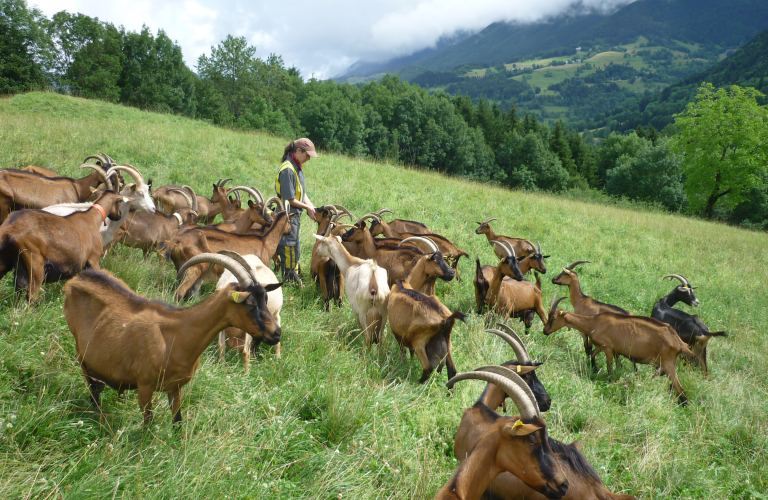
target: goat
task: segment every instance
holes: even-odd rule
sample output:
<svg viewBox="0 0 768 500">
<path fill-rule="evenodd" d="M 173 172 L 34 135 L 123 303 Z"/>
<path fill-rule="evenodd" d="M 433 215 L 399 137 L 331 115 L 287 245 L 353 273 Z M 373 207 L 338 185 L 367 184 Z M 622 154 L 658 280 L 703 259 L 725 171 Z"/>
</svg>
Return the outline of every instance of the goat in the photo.
<svg viewBox="0 0 768 500">
<path fill-rule="evenodd" d="M 318 248 L 321 243 L 322 239 L 318 239 L 313 246 L 311 257 L 310 269 L 311 275 L 318 284 L 323 295 L 325 311 L 329 311 L 331 301 L 337 302 L 338 308 L 342 306 L 343 298 L 342 291 L 344 288 L 344 277 L 335 261 L 328 256 L 318 254 Z M 335 206 L 328 205 L 318 208 L 315 213 L 318 226 L 316 236 L 319 235 L 327 236 L 333 222 L 337 221 L 339 217 Z"/>
<path fill-rule="evenodd" d="M 128 216 L 130 209 L 135 208 L 150 213 L 155 213 L 155 206 L 149 194 L 149 187 L 139 172 L 130 165 L 120 165 L 110 168 L 107 174 L 108 178 L 113 172 L 124 171 L 134 177 L 136 183 L 125 185 L 120 191 L 121 195 L 132 200 L 122 204 L 120 210 L 121 217 L 117 220 L 110 220 L 100 227 L 103 247 L 107 248 L 113 240 L 115 234 Z M 84 211 L 91 208 L 92 203 L 84 203 L 80 204 L 62 204 L 44 208 L 46 212 L 61 216 L 66 216 L 77 211 Z"/>
<path fill-rule="evenodd" d="M 476 260 L 476 275 L 474 281 L 478 310 L 482 311 L 483 302 L 488 305 L 489 309 L 501 315 L 505 320 L 511 317 L 521 317 L 526 327 L 526 331 L 530 328 L 533 316 L 531 310 L 540 316 L 542 323 L 546 323 L 546 314 L 543 304 L 541 286 L 538 276 L 536 284 L 524 279 L 519 267 L 520 260 L 518 260 L 511 245 L 506 241 L 493 243 L 504 250 L 504 257 L 497 267 L 486 266 L 480 267 L 479 259 Z"/>
<path fill-rule="evenodd" d="M 130 248 L 140 248 L 145 260 L 149 253 L 157 251 L 159 259 L 163 259 L 163 247 L 183 225 L 194 225 L 199 215 L 193 209 L 188 207 L 180 209 L 170 216 L 163 213 L 158 210 L 153 213 L 131 210 L 122 225 L 115 233 L 112 244 L 107 248 L 107 252 L 115 244 L 120 243 Z"/>
<path fill-rule="evenodd" d="M 479 226 L 475 231 L 476 235 L 484 234 L 491 245 L 494 251 L 499 258 L 503 258 L 503 254 L 498 246 L 493 245 L 492 241 L 506 241 L 510 243 L 514 249 L 516 255 L 527 255 L 536 252 L 536 248 L 527 240 L 500 235 L 496 234 L 490 226 L 490 222 L 499 219 L 495 218 L 488 218 L 481 222 L 476 222 Z"/>
<path fill-rule="evenodd" d="M 201 195 L 197 195 L 191 187 L 187 186 L 166 185 L 159 188 L 152 193 L 156 200 L 159 210 L 168 215 L 178 211 L 178 209 L 192 206 L 193 209 L 199 213 L 199 221 L 204 224 L 208 224 L 213 221 L 218 214 L 221 213 L 221 205 L 225 200 L 216 191 L 217 187 L 224 187 L 228 181 L 233 179 L 220 179 L 218 182 L 213 184 L 213 193 L 210 199 Z M 190 194 L 196 206 L 190 205 L 185 197 L 181 193 L 184 189 Z"/>
<path fill-rule="evenodd" d="M 409 233 L 412 235 L 428 235 L 433 233 L 425 224 L 419 222 L 400 219 L 395 219 L 386 224 L 389 228 L 399 233 Z M 394 213 L 390 208 L 385 208 L 373 213 L 381 220 L 382 213 Z"/>
<path fill-rule="evenodd" d="M 580 500 L 585 499 L 608 500 L 636 500 L 632 496 L 614 494 L 606 489 L 598 474 L 580 451 L 576 442 L 569 445 L 548 437 L 548 442 L 555 458 L 561 465 L 568 484 L 567 492 L 563 499 Z M 466 460 L 482 435 L 486 432 L 490 420 L 488 416 L 502 406 L 507 394 L 496 385 L 489 382 L 473 407 L 465 411 L 455 438 L 454 453 L 460 462 Z M 497 500 L 544 500 L 545 496 L 531 488 L 515 475 L 504 471 L 492 481 L 486 490 L 484 498 L 491 498 Z M 525 370 L 533 368 L 527 363 L 521 367 L 508 362 L 500 366 L 510 369 L 518 374 L 529 387 L 541 412 L 546 411 L 540 395 L 536 390 L 540 385 L 544 389 L 537 377 L 533 383 L 528 377 L 535 376 L 535 372 Z M 525 349 L 517 335 L 509 339 L 502 337 L 513 347 L 519 358 Z M 485 330 L 500 336 L 501 332 L 497 330 Z M 493 369 L 491 367 L 484 367 L 474 371 Z M 514 332 L 506 326 L 511 335 Z M 523 355 L 527 356 L 527 350 Z"/>
<path fill-rule="evenodd" d="M 376 236 L 382 234 L 387 238 L 405 239 L 414 236 L 425 236 L 435 243 L 443 255 L 446 261 L 453 269 L 457 280 L 461 280 L 458 265 L 459 260 L 462 256 L 469 257 L 467 253 L 457 247 L 449 240 L 443 236 L 433 233 L 424 234 L 423 232 L 402 232 L 392 229 L 391 226 L 380 218 L 373 218 L 371 224 L 370 231 L 372 236 Z"/>
<path fill-rule="evenodd" d="M 26 290 L 28 303 L 37 302 L 37 295 L 43 282 L 52 282 L 71 277 L 86 268 L 99 269 L 99 258 L 103 250 L 102 239 L 98 229 L 106 219 L 117 220 L 120 216 L 121 203 L 128 203 L 129 199 L 111 191 L 105 191 L 88 211 L 73 213 L 63 218 L 40 210 L 22 210 L 12 213 L 0 228 L 0 278 L 15 268 L 15 287 L 17 291 Z"/>
<path fill-rule="evenodd" d="M 45 177 L 53 178 L 56 177 L 60 177 L 60 174 L 44 167 L 37 166 L 33 165 L 29 165 L 20 169 L 20 170 L 36 174 Z"/>
<path fill-rule="evenodd" d="M 333 261 L 344 278 L 344 286 L 348 302 L 358 320 L 358 324 L 363 331 L 366 347 L 370 347 L 371 342 L 380 343 L 381 335 L 386 324 L 388 313 L 388 301 L 390 294 L 387 281 L 387 272 L 384 268 L 380 267 L 372 259 L 364 260 L 351 256 L 342 245 L 340 236 L 328 235 L 329 226 L 324 235 L 314 235 L 318 241 L 317 254 L 323 257 L 327 257 Z"/>
<path fill-rule="evenodd" d="M 79 168 L 89 168 L 95 171 L 79 180 L 66 177 L 56 177 L 50 178 L 19 170 L 0 170 L 0 223 L 4 222 L 12 211 L 21 208 L 41 209 L 48 206 L 65 203 L 83 203 L 90 197 L 92 189 L 96 188 L 103 182 L 111 191 L 112 185 L 103 169 L 99 165 L 86 163 Z"/>
<path fill-rule="evenodd" d="M 238 219 L 245 209 L 233 206 L 227 196 L 230 194 L 234 194 L 239 202 L 240 198 L 239 191 L 244 191 L 251 195 L 255 203 L 264 205 L 264 200 L 262 195 L 257 189 L 244 186 L 238 186 L 226 190 L 223 199 L 227 201 L 220 202 L 222 219 L 226 222 L 233 222 Z"/>
<path fill-rule="evenodd" d="M 604 303 L 583 294 L 580 285 L 578 275 L 573 269 L 580 264 L 589 263 L 589 261 L 578 261 L 571 263 L 567 268 L 563 268 L 563 272 L 559 274 L 552 279 L 553 284 L 564 286 L 568 286 L 569 290 L 570 301 L 576 314 L 587 316 L 599 314 L 606 312 L 611 312 L 619 314 L 632 315 L 632 313 L 614 305 Z M 590 342 L 588 334 L 582 334 L 583 341 L 586 355 L 590 357 L 592 353 L 592 346 Z M 593 357 L 593 367 L 595 368 Z"/>
<path fill-rule="evenodd" d="M 255 255 L 263 262 L 269 262 L 272 256 L 276 251 L 280 240 L 284 234 L 289 234 L 291 230 L 289 213 L 285 210 L 276 214 L 272 225 L 263 236 L 252 234 L 238 234 L 228 233 L 212 227 L 194 227 L 177 233 L 167 245 L 166 257 L 170 257 L 177 269 L 185 262 L 196 255 L 202 253 L 213 253 L 222 250 L 232 250 L 242 255 L 249 254 Z M 206 272 L 203 265 L 191 268 L 179 285 L 176 296 L 177 301 L 192 294 L 196 294 L 203 282 L 216 282 L 223 271 L 215 266 L 213 272 Z"/>
<path fill-rule="evenodd" d="M 218 344 L 220 361 L 224 361 L 225 350 L 227 345 L 231 348 L 236 348 L 242 353 L 246 376 L 250 371 L 250 357 L 256 350 L 262 341 L 259 339 L 254 340 L 252 336 L 239 328 L 230 327 L 219 333 Z M 266 285 L 279 283 L 274 273 L 255 255 L 241 255 L 234 252 L 223 250 L 217 254 L 228 256 L 240 263 L 254 281 Z M 267 292 L 267 308 L 275 319 L 277 326 L 281 326 L 280 310 L 283 304 L 283 297 L 282 288 L 277 288 Z M 216 286 L 217 291 L 237 283 L 237 279 L 229 269 L 225 269 Z M 276 345 L 276 357 L 281 357 L 279 341 Z"/>
<path fill-rule="evenodd" d="M 435 297 L 423 294 L 413 289 L 406 276 L 406 280 L 398 279 L 391 289 L 387 311 L 391 330 L 401 349 L 407 348 L 419 358 L 423 372 L 419 383 L 425 383 L 434 369 L 441 373 L 444 365 L 447 365 L 449 380 L 457 373 L 452 355 L 451 334 L 456 320 L 465 321 L 465 314 L 458 310 L 452 312 Z"/>
<path fill-rule="evenodd" d="M 356 226 L 345 226 L 350 229 L 342 235 L 342 241 L 352 241 L 357 243 L 363 256 L 368 259 L 372 259 L 380 266 L 387 270 L 389 286 L 393 286 L 397 279 L 404 279 L 423 253 L 414 247 L 383 245 L 377 246 L 368 228 L 360 222 L 373 214 L 368 214 L 356 222 Z M 429 269 L 428 273 L 432 276 L 438 276 L 445 281 L 451 281 L 454 276 L 454 272 L 448 265 L 436 245 L 432 252 L 432 257 L 428 265 Z M 432 295 L 435 289 L 435 282 L 433 278 L 420 287 L 420 291 Z"/>
<path fill-rule="evenodd" d="M 223 255 L 203 254 L 195 257 L 179 270 L 180 278 L 189 266 L 210 262 L 229 269 L 238 281 L 219 290 L 198 304 L 185 309 L 150 300 L 133 292 L 125 283 L 106 272 L 85 271 L 65 285 L 64 315 L 75 340 L 77 357 L 88 385 L 93 406 L 100 412 L 100 394 L 106 385 L 118 390 L 136 389 L 145 424 L 150 421 L 152 414 L 152 396 L 155 391 L 167 392 L 174 423 L 181 422 L 181 390 L 194 376 L 202 354 L 219 332 L 230 326 L 237 327 L 270 344 L 280 342 L 281 330 L 267 308 L 267 293 L 281 286 L 280 284 L 261 285 L 235 260 Z"/>
<path fill-rule="evenodd" d="M 472 441 L 471 454 L 456 454 L 461 463 L 452 477 L 441 489 L 435 498 L 441 500 L 478 500 L 497 476 L 504 472 L 512 473 L 532 489 L 544 494 L 548 499 L 558 499 L 563 497 L 569 489 L 569 483 L 564 473 L 563 464 L 558 460 L 551 447 L 546 425 L 539 412 L 533 395 L 525 382 L 513 371 L 499 365 L 457 375 L 447 382 L 450 389 L 455 383 L 462 380 L 482 380 L 497 386 L 512 399 L 519 412 L 518 416 L 502 417 L 479 401 L 464 412 L 458 433 L 455 449 L 460 450 L 464 441 Z"/>
<path fill-rule="evenodd" d="M 220 230 L 237 234 L 244 234 L 248 233 L 261 234 L 252 228 L 257 225 L 260 229 L 269 226 L 273 223 L 273 219 L 266 205 L 262 202 L 248 200 L 248 208 L 244 210 L 239 210 L 238 217 L 231 222 L 222 222 L 211 226 Z"/>
<path fill-rule="evenodd" d="M 564 327 L 569 327 L 589 336 L 590 340 L 596 347 L 591 356 L 595 368 L 594 359 L 599 352 L 605 352 L 608 371 L 612 372 L 612 362 L 614 354 L 621 354 L 636 363 L 653 365 L 662 370 L 669 378 L 677 392 L 682 405 L 688 404 L 685 392 L 677 376 L 675 363 L 677 356 L 681 353 L 692 356 L 694 355 L 671 326 L 649 317 L 627 315 L 618 313 L 608 312 L 590 316 L 581 315 L 558 309 L 557 304 L 566 297 L 557 298 L 553 296 L 548 319 L 544 326 L 543 334 L 549 335 Z"/>
<path fill-rule="evenodd" d="M 677 286 L 665 297 L 660 299 L 654 304 L 651 317 L 669 325 L 675 330 L 680 337 L 691 349 L 696 357 L 690 360 L 701 364 L 704 379 L 708 378 L 707 355 L 707 344 L 712 337 L 720 336 L 726 337 L 728 333 L 724 331 L 710 332 L 708 327 L 695 315 L 691 315 L 685 312 L 672 308 L 678 302 L 683 302 L 690 306 L 698 307 L 699 302 L 692 291 L 698 287 L 692 287 L 686 278 L 677 274 L 666 275 L 662 280 L 677 278 L 682 284 Z"/>
</svg>

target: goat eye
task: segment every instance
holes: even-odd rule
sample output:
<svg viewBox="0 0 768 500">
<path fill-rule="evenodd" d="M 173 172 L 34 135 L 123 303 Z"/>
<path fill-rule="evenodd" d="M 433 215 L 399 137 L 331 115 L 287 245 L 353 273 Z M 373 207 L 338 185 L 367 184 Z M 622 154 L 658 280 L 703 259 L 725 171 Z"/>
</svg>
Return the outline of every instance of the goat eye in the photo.
<svg viewBox="0 0 768 500">
<path fill-rule="evenodd" d="M 534 444 L 536 440 L 534 434 L 530 434 L 528 437 L 528 439 L 529 443 Z"/>
</svg>

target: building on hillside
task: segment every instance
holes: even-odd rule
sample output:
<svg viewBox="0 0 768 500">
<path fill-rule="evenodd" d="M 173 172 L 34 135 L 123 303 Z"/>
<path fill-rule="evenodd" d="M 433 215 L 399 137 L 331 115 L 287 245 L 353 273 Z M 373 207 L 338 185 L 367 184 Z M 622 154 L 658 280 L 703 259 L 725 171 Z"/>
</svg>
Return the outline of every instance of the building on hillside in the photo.
<svg viewBox="0 0 768 500">
<path fill-rule="evenodd" d="M 576 47 L 575 50 L 576 52 L 580 52 L 582 48 L 580 47 Z"/>
</svg>

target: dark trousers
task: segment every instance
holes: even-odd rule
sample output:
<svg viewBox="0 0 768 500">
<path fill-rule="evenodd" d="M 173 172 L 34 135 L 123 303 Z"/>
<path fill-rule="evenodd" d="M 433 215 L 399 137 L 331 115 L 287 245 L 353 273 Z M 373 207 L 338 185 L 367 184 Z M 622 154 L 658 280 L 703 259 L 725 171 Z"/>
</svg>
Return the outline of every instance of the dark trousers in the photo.
<svg viewBox="0 0 768 500">
<path fill-rule="evenodd" d="M 281 272 L 284 280 L 289 276 L 285 273 L 292 271 L 298 276 L 300 249 L 299 233 L 300 229 L 300 212 L 291 220 L 291 233 L 283 236 L 279 244 L 277 249 L 281 264 Z"/>
</svg>

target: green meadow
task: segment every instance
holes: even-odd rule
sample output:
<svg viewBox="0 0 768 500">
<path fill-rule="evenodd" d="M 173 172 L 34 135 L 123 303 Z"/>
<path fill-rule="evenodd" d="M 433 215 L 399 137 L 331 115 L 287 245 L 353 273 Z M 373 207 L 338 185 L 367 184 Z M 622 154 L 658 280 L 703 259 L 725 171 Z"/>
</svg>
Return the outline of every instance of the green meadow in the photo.
<svg viewBox="0 0 768 500">
<path fill-rule="evenodd" d="M 16 299 L 10 274 L 0 284 L 0 499 L 87 499 L 98 498 L 431 499 L 459 465 L 453 456 L 453 439 L 464 409 L 472 405 L 484 388 L 481 382 L 462 382 L 449 396 L 444 372 L 421 386 L 419 362 L 402 356 L 389 332 L 382 346 L 366 350 L 348 305 L 324 313 L 320 291 L 312 284 L 284 290 L 282 359 L 265 348 L 245 376 L 240 356 L 231 351 L 222 365 L 214 345 L 204 353 L 199 371 L 184 391 L 182 428 L 174 431 L 165 395 L 155 394 L 155 422 L 143 427 L 135 392 L 122 400 L 109 388 L 103 394 L 103 419 L 92 411 L 86 385 L 75 359 L 74 343 L 63 316 L 63 283 L 47 284 L 41 305 L 30 308 Z M 697 289 L 701 305 L 695 312 L 713 329 L 730 333 L 709 343 L 709 380 L 703 380 L 700 370 L 678 361 L 678 373 L 691 401 L 680 408 L 669 392 L 669 381 L 644 364 L 635 374 L 627 361 L 609 375 L 603 357 L 598 358 L 599 373 L 591 373 L 578 332 L 563 330 L 545 337 L 538 318 L 525 340 L 533 358 L 545 362 L 537 371 L 554 404 L 544 416 L 551 436 L 567 443 L 576 440 L 609 489 L 647 499 L 765 499 L 768 488 L 768 366 L 766 354 L 768 235 L 684 217 L 625 209 L 503 189 L 399 166 L 322 153 L 306 166 L 307 190 L 315 204 L 340 203 L 359 215 L 387 206 L 399 217 L 423 221 L 473 256 L 459 265 L 464 280 L 437 284 L 438 297 L 450 308 L 468 312 L 467 324 L 458 323 L 453 332 L 453 353 L 459 372 L 514 358 L 512 351 L 496 337 L 483 331 L 489 319 L 474 312 L 474 259 L 494 265 L 494 255 L 485 238 L 474 233 L 476 222 L 491 216 L 497 233 L 541 241 L 550 271 L 541 277 L 546 303 L 559 290 L 550 279 L 574 260 L 590 260 L 578 269 L 584 293 L 643 315 L 675 285 L 660 278 L 669 273 L 684 274 Z M 82 158 L 100 151 L 137 168 L 156 185 L 183 183 L 210 197 L 212 184 L 224 176 L 271 194 L 285 139 L 217 128 L 202 122 L 54 94 L 33 93 L 0 99 L 0 166 L 15 169 L 32 163 L 78 177 Z M 171 301 L 175 290 L 173 266 L 143 259 L 140 251 L 119 247 L 101 263 L 144 296 Z M 315 225 L 304 215 L 302 227 L 302 268 L 308 270 Z"/>
</svg>

